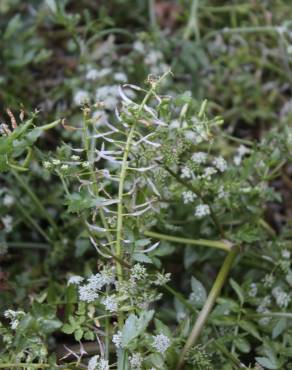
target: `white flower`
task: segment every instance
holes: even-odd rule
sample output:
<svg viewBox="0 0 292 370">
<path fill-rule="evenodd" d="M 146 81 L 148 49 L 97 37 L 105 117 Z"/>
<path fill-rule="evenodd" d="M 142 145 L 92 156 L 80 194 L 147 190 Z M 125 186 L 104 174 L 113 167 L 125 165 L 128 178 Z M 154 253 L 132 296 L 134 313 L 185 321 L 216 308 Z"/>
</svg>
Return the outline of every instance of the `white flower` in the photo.
<svg viewBox="0 0 292 370">
<path fill-rule="evenodd" d="M 72 160 L 76 161 L 80 160 L 80 156 L 76 155 L 72 155 L 71 158 Z"/>
<path fill-rule="evenodd" d="M 44 168 L 48 169 L 52 167 L 52 164 L 48 161 L 44 161 L 43 164 Z"/>
<path fill-rule="evenodd" d="M 84 168 L 88 168 L 90 165 L 91 164 L 87 161 L 86 161 L 82 163 L 82 167 Z"/>
<path fill-rule="evenodd" d="M 241 156 L 237 155 L 233 158 L 234 165 L 235 164 L 237 166 L 239 166 L 241 164 L 242 158 Z"/>
<path fill-rule="evenodd" d="M 199 218 L 201 218 L 205 216 L 210 214 L 210 208 L 209 206 L 205 204 L 200 204 L 202 205 L 198 205 L 195 210 L 195 216 Z"/>
<path fill-rule="evenodd" d="M 112 341 L 117 349 L 121 348 L 122 338 L 122 333 L 123 332 L 119 331 L 117 333 L 113 335 Z"/>
<path fill-rule="evenodd" d="M 134 281 L 137 280 L 142 280 L 146 278 L 147 277 L 147 273 L 145 267 L 138 263 L 134 265 L 131 270 L 131 274 L 130 279 Z"/>
<path fill-rule="evenodd" d="M 91 288 L 90 285 L 85 285 L 83 286 L 79 286 L 79 297 L 81 301 L 84 301 L 88 303 L 95 301 L 98 297 L 98 293 Z"/>
<path fill-rule="evenodd" d="M 138 40 L 134 42 L 133 45 L 133 50 L 134 50 L 142 54 L 146 53 L 145 52 L 145 47 L 143 43 L 140 41 Z"/>
<path fill-rule="evenodd" d="M 218 199 L 220 199 L 227 198 L 229 195 L 229 193 L 224 190 L 224 186 L 222 184 L 219 188 L 218 192 L 217 196 L 218 194 Z"/>
<path fill-rule="evenodd" d="M 275 280 L 275 278 L 273 274 L 266 274 L 262 280 L 265 288 L 270 287 L 274 284 Z"/>
<path fill-rule="evenodd" d="M 97 368 L 97 367 L 99 356 L 98 355 L 91 357 L 91 358 L 88 363 L 88 368 L 86 369 L 91 370 L 96 370 Z"/>
<path fill-rule="evenodd" d="M 90 100 L 88 92 L 87 92 L 84 90 L 78 90 L 74 96 L 74 103 L 79 106 L 83 105 L 87 103 L 89 103 Z"/>
<path fill-rule="evenodd" d="M 201 152 L 197 152 L 192 155 L 192 161 L 196 164 L 202 164 L 206 162 L 207 158 L 207 153 Z"/>
<path fill-rule="evenodd" d="M 211 176 L 216 173 L 217 173 L 217 170 L 213 167 L 209 166 L 211 167 L 206 167 L 202 176 L 202 178 L 206 178 L 208 181 L 211 180 Z"/>
<path fill-rule="evenodd" d="M 103 86 L 97 89 L 96 92 L 96 100 L 99 102 L 103 102 L 106 109 L 110 109 L 111 110 L 115 108 L 118 102 L 118 101 L 119 92 L 118 85 L 109 85 L 107 86 Z"/>
<path fill-rule="evenodd" d="M 169 273 L 164 274 L 159 272 L 157 273 L 156 274 L 156 278 L 153 283 L 154 283 L 154 285 L 160 286 L 164 285 L 168 282 L 169 282 L 171 278 L 171 274 Z"/>
<path fill-rule="evenodd" d="M 15 201 L 15 198 L 9 194 L 6 194 L 4 197 L 3 201 L 3 205 L 7 207 L 9 207 L 13 205 Z"/>
<path fill-rule="evenodd" d="M 181 178 L 191 178 L 192 176 L 192 170 L 191 172 L 190 168 L 186 167 L 183 167 L 181 173 Z"/>
<path fill-rule="evenodd" d="M 20 320 L 25 314 L 25 312 L 23 311 L 16 311 L 9 309 L 4 312 L 4 317 L 10 319 L 10 326 L 12 330 L 14 330 L 18 327 Z"/>
<path fill-rule="evenodd" d="M 69 166 L 67 164 L 63 164 L 61 167 L 61 170 L 65 170 L 64 171 L 68 170 Z"/>
<path fill-rule="evenodd" d="M 102 299 L 101 303 L 105 306 L 108 311 L 112 312 L 116 312 L 118 309 L 118 303 L 115 297 L 113 296 L 109 296 L 103 299 Z"/>
<path fill-rule="evenodd" d="M 283 291 L 281 287 L 275 287 L 274 289 L 273 287 L 272 293 L 273 297 L 274 297 L 279 308 L 286 308 L 288 305 L 291 299 L 289 295 L 285 292 Z"/>
<path fill-rule="evenodd" d="M 281 251 L 283 252 L 281 253 L 283 258 L 288 259 L 290 259 L 291 254 L 289 250 L 285 249 Z"/>
<path fill-rule="evenodd" d="M 86 75 L 86 79 L 91 80 L 95 80 L 100 79 L 107 76 L 108 75 L 112 72 L 112 69 L 110 68 L 104 68 L 100 70 L 92 69 L 88 70 L 88 71 Z"/>
<path fill-rule="evenodd" d="M 155 65 L 159 63 L 162 59 L 163 58 L 163 54 L 159 51 L 155 50 L 151 50 L 146 56 L 144 60 L 145 64 L 150 65 Z"/>
<path fill-rule="evenodd" d="M 213 164 L 220 172 L 224 172 L 227 168 L 227 164 L 224 158 L 220 156 L 221 157 L 216 158 L 213 160 Z"/>
<path fill-rule="evenodd" d="M 255 283 L 251 283 L 253 284 L 250 284 L 248 295 L 251 297 L 256 297 L 258 291 L 257 286 Z"/>
<path fill-rule="evenodd" d="M 238 155 L 242 157 L 250 152 L 250 148 L 249 150 L 246 146 L 242 145 L 240 145 L 238 149 L 237 148 Z"/>
<path fill-rule="evenodd" d="M 108 124 L 108 117 L 107 113 L 103 110 L 96 110 L 93 114 L 92 119 L 93 117 L 93 120 L 97 127 L 98 126 L 102 126 Z"/>
<path fill-rule="evenodd" d="M 187 204 L 193 202 L 196 197 L 197 199 L 197 195 L 191 191 L 186 191 L 182 193 L 183 199 L 184 204 Z"/>
<path fill-rule="evenodd" d="M 131 370 L 140 370 L 142 365 L 143 359 L 140 353 L 136 352 L 137 353 L 133 353 L 132 356 L 129 357 L 129 359 Z"/>
<path fill-rule="evenodd" d="M 74 284 L 79 285 L 84 279 L 83 277 L 76 275 L 72 276 L 69 279 L 67 284 L 70 285 L 70 284 Z"/>
<path fill-rule="evenodd" d="M 118 82 L 125 83 L 126 83 L 128 79 L 126 74 L 122 72 L 118 72 L 114 74 L 114 80 Z"/>
<path fill-rule="evenodd" d="M 54 165 L 58 165 L 62 162 L 58 159 L 53 159 L 52 162 Z"/>
<path fill-rule="evenodd" d="M 10 233 L 12 231 L 13 227 L 13 220 L 12 216 L 8 215 L 5 216 L 1 218 L 3 219 L 1 219 L 4 226 L 4 232 L 6 233 Z"/>
<path fill-rule="evenodd" d="M 162 354 L 169 348 L 170 344 L 170 339 L 166 336 L 163 334 L 158 334 L 160 335 L 153 336 L 153 346 L 156 350 L 158 352 Z"/>
</svg>

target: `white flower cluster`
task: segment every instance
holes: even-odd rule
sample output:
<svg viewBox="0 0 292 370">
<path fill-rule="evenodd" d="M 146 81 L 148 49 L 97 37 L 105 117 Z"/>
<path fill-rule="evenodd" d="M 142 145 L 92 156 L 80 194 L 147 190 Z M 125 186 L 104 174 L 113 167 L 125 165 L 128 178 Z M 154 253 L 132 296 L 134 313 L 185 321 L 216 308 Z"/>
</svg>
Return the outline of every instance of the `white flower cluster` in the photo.
<svg viewBox="0 0 292 370">
<path fill-rule="evenodd" d="M 285 249 L 283 249 L 281 253 L 282 257 L 286 259 L 290 259 L 291 254 L 289 250 Z"/>
<path fill-rule="evenodd" d="M 75 105 L 80 106 L 85 105 L 83 104 L 88 104 L 90 101 L 89 93 L 87 91 L 83 90 L 80 90 L 76 92 L 73 99 L 75 104 Z"/>
<path fill-rule="evenodd" d="M 4 227 L 4 232 L 7 233 L 7 234 L 12 232 L 13 228 L 13 219 L 11 215 L 5 215 L 5 216 L 1 218 L 2 223 Z"/>
<path fill-rule="evenodd" d="M 275 276 L 272 274 L 266 274 L 262 280 L 265 288 L 273 287 L 271 286 L 274 284 L 275 280 Z"/>
<path fill-rule="evenodd" d="M 171 278 L 171 274 L 169 273 L 164 274 L 159 272 L 158 272 L 155 277 L 156 277 L 154 281 L 154 285 L 158 286 L 162 286 L 164 285 L 168 282 L 169 282 Z"/>
<path fill-rule="evenodd" d="M 201 152 L 197 152 L 193 154 L 191 158 L 194 163 L 200 165 L 198 164 L 202 164 L 206 163 L 207 157 L 207 153 Z"/>
<path fill-rule="evenodd" d="M 170 340 L 166 335 L 162 334 L 157 334 L 159 335 L 153 336 L 153 342 L 152 344 L 156 351 L 162 354 L 164 354 L 166 351 L 170 346 Z"/>
<path fill-rule="evenodd" d="M 233 159 L 235 165 L 237 165 L 237 166 L 241 164 L 242 160 L 243 157 L 250 152 L 250 148 L 249 150 L 246 146 L 243 145 L 240 145 L 237 150 L 237 154 L 236 155 Z"/>
<path fill-rule="evenodd" d="M 79 285 L 84 279 L 83 277 L 76 275 L 72 276 L 69 279 L 67 284 L 70 285 L 70 284 Z"/>
<path fill-rule="evenodd" d="M 112 296 L 107 296 L 101 300 L 101 302 L 105 307 L 108 311 L 112 312 L 116 312 L 118 309 L 118 303 L 116 297 Z"/>
<path fill-rule="evenodd" d="M 210 208 L 209 206 L 205 204 L 200 204 L 202 205 L 198 205 L 195 209 L 195 216 L 199 218 L 201 218 L 210 214 Z"/>
<path fill-rule="evenodd" d="M 92 275 L 87 279 L 87 283 L 84 285 L 80 285 L 79 288 L 79 297 L 81 301 L 84 301 L 89 303 L 94 301 L 98 298 L 99 294 L 99 291 L 106 285 L 113 284 L 115 281 L 114 272 L 110 269 L 104 269 L 99 273 Z"/>
<path fill-rule="evenodd" d="M 258 290 L 257 285 L 255 283 L 251 283 L 249 288 L 248 295 L 251 297 L 256 297 Z"/>
<path fill-rule="evenodd" d="M 192 173 L 191 169 L 185 166 L 185 167 L 182 168 L 181 173 L 181 177 L 182 179 L 187 178 L 189 179 L 192 178 Z"/>
<path fill-rule="evenodd" d="M 219 157 L 214 159 L 213 162 L 213 164 L 220 172 L 224 172 L 227 168 L 227 164 L 224 158 L 220 156 Z"/>
<path fill-rule="evenodd" d="M 11 207 L 14 203 L 15 202 L 15 198 L 11 195 L 10 194 L 6 194 L 3 199 L 3 205 L 7 207 Z"/>
<path fill-rule="evenodd" d="M 18 326 L 21 319 L 25 314 L 25 312 L 23 311 L 16 311 L 9 309 L 4 312 L 4 317 L 8 318 L 10 321 L 10 325 L 13 330 L 17 329 Z"/>
<path fill-rule="evenodd" d="M 119 349 L 123 346 L 121 345 L 122 343 L 122 333 L 123 332 L 119 331 L 117 333 L 113 335 L 112 340 L 113 343 L 117 349 Z"/>
<path fill-rule="evenodd" d="M 131 270 L 130 280 L 132 281 L 141 280 L 145 279 L 147 277 L 147 273 L 145 267 L 138 263 L 134 265 Z"/>
<path fill-rule="evenodd" d="M 103 68 L 99 70 L 92 68 L 93 69 L 89 69 L 86 74 L 86 79 L 89 80 L 97 80 L 105 77 L 109 75 L 112 71 L 112 69 L 110 68 Z"/>
<path fill-rule="evenodd" d="M 187 204 L 193 202 L 197 197 L 197 195 L 191 191 L 186 191 L 182 193 L 183 199 L 184 204 Z"/>
<path fill-rule="evenodd" d="M 272 294 L 279 308 L 287 308 L 288 304 L 289 305 L 291 298 L 286 292 L 285 293 L 281 287 L 276 287 L 272 289 Z"/>
<path fill-rule="evenodd" d="M 101 356 L 97 355 L 95 356 L 94 356 L 89 360 L 87 369 L 90 370 L 110 370 L 110 368 L 107 360 L 101 358 L 99 357 Z"/>
<path fill-rule="evenodd" d="M 203 175 L 201 175 L 201 178 L 203 178 L 207 180 L 208 181 L 210 181 L 212 176 L 213 175 L 217 173 L 217 170 L 213 167 L 209 166 L 204 169 Z"/>
<path fill-rule="evenodd" d="M 134 353 L 129 357 L 130 367 L 131 370 L 141 370 L 143 359 L 142 355 L 138 352 L 137 352 L 135 353 Z"/>
<path fill-rule="evenodd" d="M 119 93 L 119 89 L 118 85 L 107 85 L 105 86 L 99 87 L 96 91 L 96 100 L 103 103 L 105 108 L 111 110 L 115 109 L 116 105 L 117 107 Z"/>
</svg>

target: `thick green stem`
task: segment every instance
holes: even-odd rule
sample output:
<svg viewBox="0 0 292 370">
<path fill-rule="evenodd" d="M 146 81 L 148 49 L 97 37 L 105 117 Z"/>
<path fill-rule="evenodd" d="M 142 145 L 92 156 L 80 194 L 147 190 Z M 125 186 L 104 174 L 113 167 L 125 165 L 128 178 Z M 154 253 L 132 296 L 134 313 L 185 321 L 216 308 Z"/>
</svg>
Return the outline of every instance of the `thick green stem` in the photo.
<svg viewBox="0 0 292 370">
<path fill-rule="evenodd" d="M 184 364 L 186 354 L 191 347 L 196 344 L 197 341 L 207 320 L 209 315 L 222 288 L 225 282 L 231 268 L 234 260 L 238 252 L 238 248 L 233 248 L 226 257 L 213 285 L 211 290 L 203 307 L 199 314 L 194 326 L 190 334 L 182 351 L 177 365 L 176 370 L 182 369 Z"/>
<path fill-rule="evenodd" d="M 192 239 L 161 234 L 156 232 L 148 231 L 144 231 L 144 235 L 162 240 L 173 241 L 171 242 L 193 245 L 202 246 L 219 249 L 229 252 L 231 251 L 232 245 L 230 242 L 226 241 L 207 240 L 205 239 Z"/>
</svg>

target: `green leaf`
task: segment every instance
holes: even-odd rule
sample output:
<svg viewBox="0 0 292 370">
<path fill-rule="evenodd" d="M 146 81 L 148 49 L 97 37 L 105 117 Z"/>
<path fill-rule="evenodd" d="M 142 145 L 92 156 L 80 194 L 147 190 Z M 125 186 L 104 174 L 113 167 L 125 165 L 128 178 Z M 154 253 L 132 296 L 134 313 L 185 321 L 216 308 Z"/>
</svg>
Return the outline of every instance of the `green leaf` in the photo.
<svg viewBox="0 0 292 370">
<path fill-rule="evenodd" d="M 231 279 L 230 278 L 230 283 L 233 289 L 236 293 L 238 297 L 241 304 L 242 306 L 244 302 L 244 294 L 241 288 L 237 283 L 235 280 Z"/>
<path fill-rule="evenodd" d="M 262 366 L 268 369 L 277 369 L 279 368 L 277 364 L 273 361 L 270 359 L 266 357 L 255 357 L 256 361 Z"/>
<path fill-rule="evenodd" d="M 234 342 L 235 345 L 239 350 L 240 351 L 244 353 L 249 353 L 251 349 L 251 347 L 248 341 L 244 338 L 236 338 Z"/>
<path fill-rule="evenodd" d="M 135 314 L 131 314 L 127 319 L 122 330 L 122 343 L 123 347 L 127 346 L 132 340 L 140 335 L 146 328 L 152 318 L 154 314 L 154 313 L 153 309 L 149 311 L 143 311 L 143 312 L 139 318 Z"/>
<path fill-rule="evenodd" d="M 91 208 L 96 207 L 101 207 L 112 204 L 117 203 L 117 201 L 115 200 L 102 198 L 100 197 L 93 196 L 84 190 L 77 193 L 75 193 L 68 195 L 65 204 L 68 205 L 68 212 L 76 213 L 82 210 Z"/>
<path fill-rule="evenodd" d="M 202 307 L 206 300 L 207 299 L 207 295 L 206 291 L 204 287 L 200 281 L 193 277 L 191 279 L 191 284 L 192 290 L 194 294 L 192 296 L 194 297 L 190 300 L 198 307 Z"/>
<path fill-rule="evenodd" d="M 277 322 L 277 323 L 273 328 L 272 334 L 272 338 L 274 339 L 283 333 L 283 332 L 287 327 L 287 319 L 285 318 L 280 318 Z"/>
<path fill-rule="evenodd" d="M 151 257 L 150 259 L 146 254 L 140 253 L 134 253 L 133 255 L 133 259 L 136 261 L 144 263 L 152 263 Z"/>
<path fill-rule="evenodd" d="M 72 334 L 74 332 L 75 328 L 68 324 L 64 324 L 61 330 L 66 334 Z"/>
<path fill-rule="evenodd" d="M 80 328 L 76 330 L 74 334 L 75 339 L 76 341 L 80 341 L 82 339 L 83 335 L 83 330 Z"/>
<path fill-rule="evenodd" d="M 261 337 L 256 327 L 253 323 L 245 321 L 239 321 L 239 326 L 244 330 L 249 333 L 253 336 L 259 340 L 261 340 Z"/>
</svg>

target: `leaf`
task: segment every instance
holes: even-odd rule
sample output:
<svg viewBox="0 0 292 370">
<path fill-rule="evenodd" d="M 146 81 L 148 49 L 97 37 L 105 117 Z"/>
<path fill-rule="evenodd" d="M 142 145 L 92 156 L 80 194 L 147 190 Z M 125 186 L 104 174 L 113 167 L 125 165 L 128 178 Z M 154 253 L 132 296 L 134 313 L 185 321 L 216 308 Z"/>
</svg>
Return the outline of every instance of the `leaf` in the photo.
<svg viewBox="0 0 292 370">
<path fill-rule="evenodd" d="M 261 337 L 256 327 L 253 323 L 245 321 L 239 321 L 239 326 L 244 330 L 252 335 L 259 340 L 261 340 Z"/>
<path fill-rule="evenodd" d="M 234 342 L 235 346 L 242 352 L 245 353 L 249 353 L 251 349 L 251 347 L 248 341 L 244 338 L 236 338 Z"/>
<path fill-rule="evenodd" d="M 75 339 L 76 341 L 80 341 L 82 339 L 83 335 L 83 330 L 80 328 L 76 330 L 74 334 Z"/>
<path fill-rule="evenodd" d="M 192 296 L 194 297 L 190 300 L 198 307 L 202 307 L 205 302 L 207 298 L 207 294 L 205 289 L 201 282 L 195 278 L 193 276 L 191 279 L 191 285 L 193 293 Z"/>
<path fill-rule="evenodd" d="M 274 339 L 279 336 L 279 335 L 283 333 L 287 326 L 287 319 L 285 318 L 280 318 L 277 322 L 277 323 L 274 327 L 272 333 L 272 338 Z"/>
<path fill-rule="evenodd" d="M 268 369 L 277 369 L 279 368 L 277 364 L 273 361 L 270 359 L 266 357 L 255 357 L 256 361 L 262 366 Z"/>
<path fill-rule="evenodd" d="M 134 253 L 133 255 L 133 259 L 136 261 L 146 263 L 152 263 L 151 257 L 150 259 L 146 254 L 140 253 Z"/>
<path fill-rule="evenodd" d="M 91 208 L 96 207 L 101 207 L 119 202 L 117 200 L 107 199 L 99 197 L 93 196 L 84 190 L 83 190 L 78 193 L 74 193 L 67 196 L 67 201 L 64 203 L 68 205 L 68 212 L 72 212 L 73 213 L 78 212 L 82 210 Z"/>
<path fill-rule="evenodd" d="M 122 330 L 122 346 L 124 347 L 128 345 L 131 341 L 142 333 L 146 328 L 151 319 L 152 319 L 154 313 L 153 309 L 149 311 L 145 311 L 140 315 L 142 316 L 138 317 L 134 314 L 131 314 L 127 319 Z"/>
<path fill-rule="evenodd" d="M 244 294 L 241 288 L 238 284 L 237 282 L 232 279 L 230 279 L 230 283 L 233 289 L 236 293 L 238 297 L 241 304 L 242 306 L 244 302 Z"/>
</svg>

